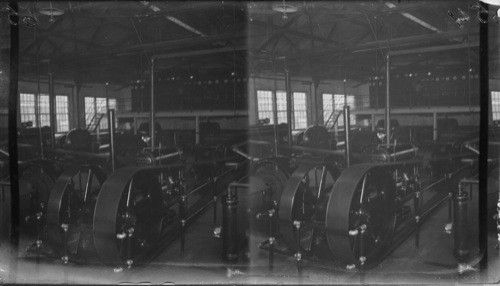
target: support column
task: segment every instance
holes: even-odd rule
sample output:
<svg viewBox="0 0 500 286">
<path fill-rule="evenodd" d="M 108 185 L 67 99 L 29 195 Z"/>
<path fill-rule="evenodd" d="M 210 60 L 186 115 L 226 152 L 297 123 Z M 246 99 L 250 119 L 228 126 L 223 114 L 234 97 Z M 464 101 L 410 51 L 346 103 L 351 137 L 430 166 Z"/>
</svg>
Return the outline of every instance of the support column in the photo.
<svg viewBox="0 0 500 286">
<path fill-rule="evenodd" d="M 344 120 L 345 140 L 345 151 L 346 167 L 350 167 L 350 132 L 350 108 L 348 105 L 344 105 L 343 116 L 344 116 Z"/>
<path fill-rule="evenodd" d="M 438 138 L 438 134 L 437 119 L 437 114 L 435 111 L 433 114 L 433 139 L 435 142 Z"/>
<path fill-rule="evenodd" d="M 115 119 L 115 110 L 109 110 L 108 108 L 108 115 L 109 113 L 108 120 L 108 125 L 109 131 L 110 137 L 109 135 L 110 141 L 110 159 L 113 173 L 115 169 Z"/>
<path fill-rule="evenodd" d="M 154 149 L 155 143 L 155 117 L 154 90 L 154 63 L 155 59 L 153 57 L 151 60 L 151 70 L 150 74 L 151 78 L 150 77 L 151 82 L 150 84 L 151 88 L 150 95 L 150 129 L 151 147 L 153 147 Z"/>
<path fill-rule="evenodd" d="M 49 71 L 49 110 L 50 116 L 51 136 L 51 147 L 55 149 L 55 133 L 57 129 L 56 126 L 56 114 L 55 101 L 55 97 L 53 79 L 53 73 Z"/>
<path fill-rule="evenodd" d="M 195 144 L 200 144 L 200 131 L 199 120 L 199 116 L 195 116 Z"/>
<path fill-rule="evenodd" d="M 373 133 L 375 130 L 376 125 L 375 120 L 375 115 L 373 112 L 371 115 L 371 129 Z"/>
<path fill-rule="evenodd" d="M 292 98 L 290 81 L 290 77 L 288 68 L 286 66 L 285 71 L 285 83 L 286 87 L 287 107 L 287 113 L 288 133 L 288 145 L 291 146 L 293 145 L 292 138 L 292 109 L 293 107 L 292 102 Z"/>
<path fill-rule="evenodd" d="M 391 55 L 387 54 L 386 59 L 386 103 L 385 116 L 386 142 L 388 146 L 390 143 L 391 132 L 390 115 L 390 56 Z"/>
</svg>

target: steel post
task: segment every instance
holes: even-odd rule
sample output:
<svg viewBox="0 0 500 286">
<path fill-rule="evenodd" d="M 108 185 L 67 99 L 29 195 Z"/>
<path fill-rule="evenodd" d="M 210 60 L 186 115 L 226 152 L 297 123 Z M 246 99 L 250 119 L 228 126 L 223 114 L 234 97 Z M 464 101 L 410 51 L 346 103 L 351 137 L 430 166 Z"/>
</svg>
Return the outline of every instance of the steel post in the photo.
<svg viewBox="0 0 500 286">
<path fill-rule="evenodd" d="M 343 116 L 344 114 L 344 119 L 345 139 L 345 150 L 346 166 L 349 167 L 350 165 L 350 158 L 351 154 L 350 147 L 350 108 L 348 105 L 344 105 Z"/>
<path fill-rule="evenodd" d="M 232 261 L 238 259 L 238 252 L 237 221 L 237 210 L 238 200 L 236 191 L 236 187 L 229 185 L 228 188 L 228 193 L 225 197 L 224 195 L 222 200 L 223 208 L 223 223 L 222 227 L 223 245 L 223 258 L 227 260 Z"/>
<path fill-rule="evenodd" d="M 151 147 L 155 147 L 155 119 L 155 115 L 154 88 L 154 74 L 155 60 L 153 57 L 151 60 L 150 75 L 150 79 L 151 83 L 150 84 L 151 88 L 150 93 L 150 129 Z"/>
<path fill-rule="evenodd" d="M 386 59 L 386 101 L 385 116 L 386 142 L 389 147 L 391 134 L 390 113 L 390 56 L 391 55 L 387 54 Z"/>
</svg>

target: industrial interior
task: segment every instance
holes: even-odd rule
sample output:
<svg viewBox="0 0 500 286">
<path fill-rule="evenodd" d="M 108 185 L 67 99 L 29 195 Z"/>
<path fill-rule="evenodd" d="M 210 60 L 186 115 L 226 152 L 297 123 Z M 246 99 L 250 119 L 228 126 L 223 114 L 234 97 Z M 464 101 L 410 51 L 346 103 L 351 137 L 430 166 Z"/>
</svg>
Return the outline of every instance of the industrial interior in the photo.
<svg viewBox="0 0 500 286">
<path fill-rule="evenodd" d="M 500 241 L 499 157 L 500 135 L 500 2 L 491 0 L 429 1 L 229 1 L 183 2 L 161 1 L 58 1 L 4 2 L 0 5 L 0 283 L 89 284 L 257 284 L 494 283 L 500 281 L 499 245 Z"/>
</svg>

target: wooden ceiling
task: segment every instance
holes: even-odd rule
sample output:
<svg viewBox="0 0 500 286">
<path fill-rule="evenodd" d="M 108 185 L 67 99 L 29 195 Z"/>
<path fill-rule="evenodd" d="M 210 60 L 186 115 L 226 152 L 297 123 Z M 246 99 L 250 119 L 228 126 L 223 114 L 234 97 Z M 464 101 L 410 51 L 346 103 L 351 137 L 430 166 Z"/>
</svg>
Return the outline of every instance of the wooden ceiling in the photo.
<svg viewBox="0 0 500 286">
<path fill-rule="evenodd" d="M 251 73 L 281 73 L 286 66 L 295 76 L 311 76 L 319 80 L 329 78 L 351 78 L 362 82 L 374 75 L 383 73 L 387 54 L 391 52 L 391 66 L 396 69 L 416 70 L 478 66 L 479 23 L 476 18 L 478 11 L 470 6 L 476 1 L 326 1 L 230 2 L 226 1 L 186 2 L 159 1 L 73 2 L 58 1 L 46 2 L 20 2 L 21 6 L 31 11 L 38 19 L 38 24 L 34 29 L 20 24 L 20 78 L 35 78 L 53 71 L 55 78 L 74 80 L 81 83 L 110 81 L 125 84 L 148 73 L 150 60 L 153 55 L 170 55 L 159 63 L 159 68 L 175 72 L 185 70 L 203 70 L 207 72 L 228 69 L 247 70 Z M 39 13 L 49 6 L 63 11 L 64 15 L 51 17 Z M 276 6 L 284 4 L 294 6 L 298 11 L 285 14 L 276 10 Z M 493 65 L 498 65 L 498 45 L 492 44 Z M 456 18 L 464 19 L 467 14 L 469 19 L 458 26 Z M 497 43 L 499 38 L 496 32 L 490 42 Z M 499 29 L 492 19 L 490 27 Z M 3 53 L 9 48 L 2 45 Z M 2 28 L 7 22 L 2 18 Z"/>
</svg>

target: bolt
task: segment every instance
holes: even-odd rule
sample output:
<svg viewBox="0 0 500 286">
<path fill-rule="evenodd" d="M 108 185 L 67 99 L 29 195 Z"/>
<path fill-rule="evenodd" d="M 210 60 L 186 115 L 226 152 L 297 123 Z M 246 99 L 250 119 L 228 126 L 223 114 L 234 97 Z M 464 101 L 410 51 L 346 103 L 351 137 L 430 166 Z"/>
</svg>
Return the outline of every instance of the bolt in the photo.
<svg viewBox="0 0 500 286">
<path fill-rule="evenodd" d="M 300 252 L 298 252 L 294 254 L 294 258 L 298 261 L 300 261 L 302 257 Z"/>
<path fill-rule="evenodd" d="M 293 224 L 298 230 L 301 226 L 301 222 L 299 221 L 294 221 Z"/>
<path fill-rule="evenodd" d="M 271 244 L 271 245 L 275 243 L 275 237 L 269 237 L 269 244 Z"/>
<path fill-rule="evenodd" d="M 66 232 L 68 231 L 69 225 L 67 224 L 61 224 L 61 228 Z"/>
</svg>

